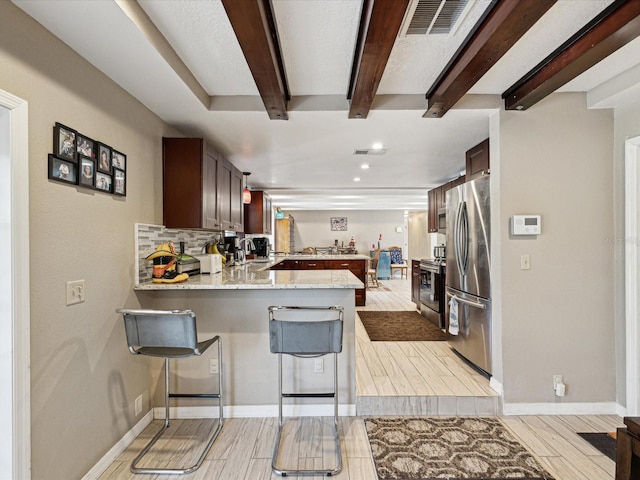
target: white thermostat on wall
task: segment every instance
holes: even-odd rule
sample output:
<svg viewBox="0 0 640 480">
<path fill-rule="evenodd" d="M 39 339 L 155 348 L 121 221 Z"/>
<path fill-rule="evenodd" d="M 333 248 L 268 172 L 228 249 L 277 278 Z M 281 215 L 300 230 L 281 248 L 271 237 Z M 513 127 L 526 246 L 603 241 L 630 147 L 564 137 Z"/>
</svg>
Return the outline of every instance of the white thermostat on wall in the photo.
<svg viewBox="0 0 640 480">
<path fill-rule="evenodd" d="M 541 215 L 513 215 L 511 218 L 511 235 L 537 235 L 541 233 Z"/>
</svg>

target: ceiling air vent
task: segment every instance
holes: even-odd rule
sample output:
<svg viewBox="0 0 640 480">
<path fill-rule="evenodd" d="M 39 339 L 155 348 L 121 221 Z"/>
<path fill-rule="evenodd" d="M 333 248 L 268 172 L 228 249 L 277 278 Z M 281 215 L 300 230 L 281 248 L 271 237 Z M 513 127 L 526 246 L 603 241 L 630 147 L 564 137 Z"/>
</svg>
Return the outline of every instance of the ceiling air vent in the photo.
<svg viewBox="0 0 640 480">
<path fill-rule="evenodd" d="M 405 31 L 405 35 L 446 34 L 450 33 L 452 29 L 467 7 L 469 0 L 416 0 L 412 5 L 413 11 Z"/>
<path fill-rule="evenodd" d="M 355 149 L 353 153 L 355 155 L 383 155 L 386 153 L 386 149 Z"/>
</svg>

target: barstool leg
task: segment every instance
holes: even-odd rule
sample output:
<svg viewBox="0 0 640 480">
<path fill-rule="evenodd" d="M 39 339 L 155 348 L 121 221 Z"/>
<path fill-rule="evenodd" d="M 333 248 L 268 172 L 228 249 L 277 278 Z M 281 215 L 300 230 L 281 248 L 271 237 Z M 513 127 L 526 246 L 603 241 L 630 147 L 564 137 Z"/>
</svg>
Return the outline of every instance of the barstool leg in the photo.
<svg viewBox="0 0 640 480">
<path fill-rule="evenodd" d="M 277 462 L 282 436 L 284 426 L 283 415 L 283 406 L 282 401 L 283 397 L 282 386 L 282 353 L 278 353 L 278 376 L 279 418 L 278 425 L 272 458 L 272 471 L 276 474 L 283 476 L 303 476 L 320 475 L 331 476 L 340 473 L 342 469 L 342 456 L 338 420 L 338 374 L 337 353 L 333 353 L 334 359 L 334 386 L 333 390 L 334 406 L 334 411 L 333 426 L 334 434 L 335 454 L 337 458 L 337 466 L 333 469 L 323 469 L 319 470 L 301 469 L 286 469 L 277 467 Z M 299 394 L 300 397 L 314 397 L 314 394 Z M 289 396 L 297 396 L 294 394 L 286 394 Z M 324 397 L 325 395 L 319 394 L 318 397 Z"/>
<path fill-rule="evenodd" d="M 149 451 L 170 425 L 170 379 L 169 358 L 165 357 L 165 420 L 163 426 L 149 442 L 131 464 L 130 469 L 132 473 L 151 474 L 174 474 L 179 475 L 191 473 L 200 467 L 222 429 L 224 421 L 223 411 L 222 374 L 222 348 L 220 339 L 218 336 L 218 363 L 219 367 L 218 394 L 173 394 L 173 396 L 218 398 L 219 404 L 219 415 L 218 424 L 214 432 L 211 434 L 207 443 L 195 465 L 182 469 L 173 469 L 167 468 L 163 469 L 145 468 L 136 467 L 137 465 L 144 456 Z"/>
</svg>

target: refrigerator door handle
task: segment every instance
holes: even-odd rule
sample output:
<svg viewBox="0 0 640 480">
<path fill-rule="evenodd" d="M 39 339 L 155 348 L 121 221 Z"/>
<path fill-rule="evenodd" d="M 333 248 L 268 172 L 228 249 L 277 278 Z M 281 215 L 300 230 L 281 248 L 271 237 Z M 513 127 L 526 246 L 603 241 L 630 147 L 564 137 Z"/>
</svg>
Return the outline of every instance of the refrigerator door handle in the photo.
<svg viewBox="0 0 640 480">
<path fill-rule="evenodd" d="M 460 227 L 461 205 L 462 204 L 458 204 L 456 212 L 456 216 L 454 224 L 453 241 L 454 239 L 454 253 L 458 269 L 461 275 L 465 274 L 464 273 L 462 267 L 460 256 L 460 240 L 459 242 L 460 237 L 459 233 Z"/>
<path fill-rule="evenodd" d="M 457 296 L 447 291 L 446 295 L 452 298 L 454 298 L 459 302 L 467 305 L 485 310 L 487 309 L 486 305 L 480 303 L 467 300 Z"/>
<path fill-rule="evenodd" d="M 466 275 L 467 273 L 469 253 L 468 242 L 468 215 L 466 202 L 461 202 L 458 206 L 456 214 L 456 218 L 454 228 L 454 252 L 458 269 L 461 275 Z"/>
</svg>

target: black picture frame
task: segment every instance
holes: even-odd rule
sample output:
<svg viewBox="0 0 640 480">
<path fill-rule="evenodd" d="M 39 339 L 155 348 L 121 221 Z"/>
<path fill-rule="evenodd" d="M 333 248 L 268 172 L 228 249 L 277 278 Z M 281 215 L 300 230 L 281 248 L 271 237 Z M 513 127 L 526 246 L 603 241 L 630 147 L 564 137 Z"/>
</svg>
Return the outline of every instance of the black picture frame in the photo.
<svg viewBox="0 0 640 480">
<path fill-rule="evenodd" d="M 54 156 L 72 162 L 77 162 L 76 149 L 76 141 L 77 133 L 75 130 L 60 123 L 56 122 L 54 127 L 53 148 Z"/>
<path fill-rule="evenodd" d="M 95 189 L 101 191 L 108 193 L 112 193 L 112 176 L 108 174 L 99 171 L 99 167 L 95 174 Z"/>
<path fill-rule="evenodd" d="M 97 171 L 107 174 L 111 174 L 111 147 L 98 141 Z M 97 176 L 96 178 L 96 184 L 97 182 Z"/>
<path fill-rule="evenodd" d="M 78 178 L 78 166 L 75 162 L 49 154 L 48 157 L 48 178 L 52 180 L 73 185 L 77 184 Z"/>
<path fill-rule="evenodd" d="M 120 169 L 113 167 L 113 195 L 126 196 L 126 174 L 125 170 Z"/>
<path fill-rule="evenodd" d="M 123 171 L 126 171 L 126 163 L 127 159 L 126 155 L 118 151 L 112 149 L 112 157 L 111 155 L 112 160 L 111 165 L 113 169 L 117 168 Z"/>
<path fill-rule="evenodd" d="M 83 156 L 95 159 L 97 156 L 96 148 L 97 150 L 97 142 L 94 140 L 78 132 L 76 136 L 76 147 L 77 157 L 80 161 L 81 156 Z"/>
<path fill-rule="evenodd" d="M 87 156 L 81 155 L 79 157 L 79 167 L 78 184 L 85 187 L 90 188 L 95 188 L 96 164 L 96 160 Z"/>
</svg>

